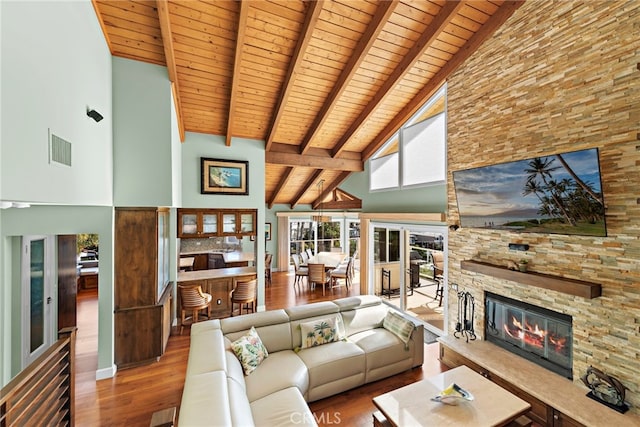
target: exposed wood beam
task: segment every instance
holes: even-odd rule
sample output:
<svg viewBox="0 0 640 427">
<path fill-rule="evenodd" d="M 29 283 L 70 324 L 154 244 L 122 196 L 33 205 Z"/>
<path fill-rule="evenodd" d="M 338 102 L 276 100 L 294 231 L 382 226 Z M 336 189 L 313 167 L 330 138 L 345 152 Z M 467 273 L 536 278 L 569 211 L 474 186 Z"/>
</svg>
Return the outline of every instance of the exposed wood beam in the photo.
<svg viewBox="0 0 640 427">
<path fill-rule="evenodd" d="M 234 113 L 238 96 L 240 83 L 239 73 L 242 57 L 242 47 L 245 43 L 246 25 L 250 1 L 239 1 L 240 9 L 238 23 L 238 27 L 235 50 L 235 58 L 233 67 L 231 91 L 227 120 L 227 128 L 225 144 L 227 146 L 231 146 Z"/>
<path fill-rule="evenodd" d="M 309 147 L 311 142 L 314 138 L 335 106 L 338 100 L 364 60 L 370 49 L 376 41 L 383 28 L 399 3 L 399 0 L 381 2 L 366 30 L 356 46 L 354 51 L 341 74 L 317 115 L 301 144 L 300 153 L 305 155 Z"/>
<path fill-rule="evenodd" d="M 312 209 L 317 209 L 324 199 L 330 194 L 349 176 L 351 172 L 343 172 L 334 179 L 332 183 L 327 186 L 324 186 L 324 190 L 319 196 L 312 204 Z"/>
<path fill-rule="evenodd" d="M 99 6 L 96 0 L 91 0 L 96 16 L 102 31 L 104 37 L 111 54 L 114 55 L 114 52 L 107 28 L 106 28 L 102 14 L 99 11 Z"/>
<path fill-rule="evenodd" d="M 180 91 L 177 74 L 177 68 L 175 58 L 169 12 L 168 7 L 168 0 L 157 0 L 157 8 L 166 64 L 172 91 L 177 118 L 180 139 L 183 143 L 185 139 L 185 134 L 180 97 Z"/>
<path fill-rule="evenodd" d="M 383 130 L 362 152 L 363 162 L 372 157 L 379 148 L 435 93 L 452 73 L 478 49 L 480 45 L 496 31 L 524 2 L 520 1 L 506 1 L 491 17 L 439 71 Z"/>
<path fill-rule="evenodd" d="M 422 57 L 424 53 L 437 38 L 444 29 L 456 15 L 456 14 L 466 3 L 463 1 L 446 1 L 438 14 L 429 25 L 427 29 L 412 47 L 402 61 L 377 92 L 372 100 L 352 124 L 335 146 L 333 150 L 333 156 L 338 156 L 344 148 L 349 139 L 364 125 L 370 116 L 389 94 L 396 85 L 410 70 L 415 63 Z"/>
<path fill-rule="evenodd" d="M 300 188 L 302 188 L 294 198 L 292 203 L 290 206 L 292 210 L 300 201 L 304 194 L 308 191 L 315 181 L 319 178 L 322 173 L 322 169 L 317 169 L 312 175 L 305 185 Z"/>
<path fill-rule="evenodd" d="M 302 167 L 317 168 L 329 170 L 340 170 L 352 172 L 360 172 L 364 171 L 364 163 L 359 159 L 333 158 L 328 154 L 324 156 L 308 154 L 305 155 L 285 152 L 267 151 L 265 154 L 265 162 L 269 164 L 276 164 L 294 167 Z"/>
<path fill-rule="evenodd" d="M 282 189 L 283 189 L 291 178 L 293 174 L 294 169 L 293 167 L 289 167 L 279 182 L 272 195 L 271 199 L 267 203 L 269 209 L 271 209 L 273 206 L 277 197 Z"/>
<path fill-rule="evenodd" d="M 284 113 L 284 109 L 287 104 L 287 101 L 293 89 L 293 85 L 297 71 L 303 59 L 303 55 L 309 44 L 315 27 L 318 21 L 320 13 L 322 9 L 324 0 L 306 2 L 309 8 L 305 17 L 305 21 L 301 29 L 301 33 L 294 51 L 292 57 L 286 76 L 283 82 L 282 90 L 273 117 L 273 121 L 267 135 L 265 148 L 267 152 L 271 150 L 271 148 L 276 130 Z"/>
</svg>

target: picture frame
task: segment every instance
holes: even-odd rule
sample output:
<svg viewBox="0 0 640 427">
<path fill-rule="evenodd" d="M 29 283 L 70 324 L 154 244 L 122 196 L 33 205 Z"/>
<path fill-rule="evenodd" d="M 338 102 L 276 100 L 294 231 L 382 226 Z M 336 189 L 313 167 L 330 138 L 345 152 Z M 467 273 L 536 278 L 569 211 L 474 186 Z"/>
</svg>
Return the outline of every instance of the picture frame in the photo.
<svg viewBox="0 0 640 427">
<path fill-rule="evenodd" d="M 248 173 L 249 161 L 244 161 L 209 158 L 201 157 L 201 194 L 243 195 L 248 195 Z"/>
<path fill-rule="evenodd" d="M 265 223 L 265 240 L 270 241 L 271 239 L 271 223 Z"/>
</svg>

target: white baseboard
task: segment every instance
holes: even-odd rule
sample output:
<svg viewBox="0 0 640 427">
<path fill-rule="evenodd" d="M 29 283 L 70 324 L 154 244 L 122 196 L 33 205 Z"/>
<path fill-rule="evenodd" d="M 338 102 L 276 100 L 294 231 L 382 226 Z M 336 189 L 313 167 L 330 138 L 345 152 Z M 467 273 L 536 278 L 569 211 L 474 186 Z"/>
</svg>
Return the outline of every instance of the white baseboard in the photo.
<svg viewBox="0 0 640 427">
<path fill-rule="evenodd" d="M 266 311 L 266 306 L 264 305 L 260 305 L 257 307 L 257 311 L 259 312 Z"/>
<path fill-rule="evenodd" d="M 96 371 L 96 381 L 104 379 L 113 378 L 117 372 L 117 368 L 116 364 L 111 366 L 113 367 L 100 369 Z"/>
</svg>

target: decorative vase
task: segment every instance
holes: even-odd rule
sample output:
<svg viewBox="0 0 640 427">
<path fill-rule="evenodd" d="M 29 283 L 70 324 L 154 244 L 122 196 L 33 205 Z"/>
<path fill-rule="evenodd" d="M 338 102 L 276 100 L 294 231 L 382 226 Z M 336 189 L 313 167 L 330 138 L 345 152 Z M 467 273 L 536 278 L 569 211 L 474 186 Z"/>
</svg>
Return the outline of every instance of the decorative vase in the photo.
<svg viewBox="0 0 640 427">
<path fill-rule="evenodd" d="M 527 272 L 527 264 L 525 263 L 519 263 L 518 266 L 520 272 Z"/>
</svg>

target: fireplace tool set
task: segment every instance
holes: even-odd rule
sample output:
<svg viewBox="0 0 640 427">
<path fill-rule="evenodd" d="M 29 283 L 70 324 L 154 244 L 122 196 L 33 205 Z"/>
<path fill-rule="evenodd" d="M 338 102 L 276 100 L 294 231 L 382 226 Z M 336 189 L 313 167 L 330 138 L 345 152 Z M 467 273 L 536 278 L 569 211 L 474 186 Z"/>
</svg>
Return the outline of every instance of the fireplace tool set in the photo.
<svg viewBox="0 0 640 427">
<path fill-rule="evenodd" d="M 458 292 L 458 315 L 454 335 L 456 338 L 465 337 L 467 342 L 475 340 L 476 336 L 474 330 L 474 323 L 473 325 L 475 310 L 475 303 L 473 295 L 469 292 Z"/>
</svg>

